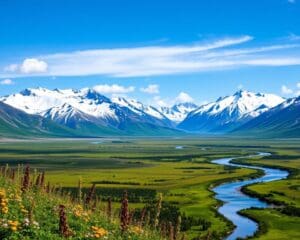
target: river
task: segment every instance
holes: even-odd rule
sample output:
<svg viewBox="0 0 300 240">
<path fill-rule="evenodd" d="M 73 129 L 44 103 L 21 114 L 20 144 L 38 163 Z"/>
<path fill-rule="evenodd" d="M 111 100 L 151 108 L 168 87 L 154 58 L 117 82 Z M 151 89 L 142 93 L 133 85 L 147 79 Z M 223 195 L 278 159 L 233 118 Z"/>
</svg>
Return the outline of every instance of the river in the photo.
<svg viewBox="0 0 300 240">
<path fill-rule="evenodd" d="M 238 213 L 240 210 L 247 209 L 252 207 L 261 208 L 265 208 L 270 207 L 267 203 L 256 198 L 247 195 L 241 192 L 241 188 L 246 185 L 261 182 L 268 182 L 283 179 L 287 177 L 289 173 L 287 171 L 276 169 L 264 167 L 252 166 L 244 164 L 235 164 L 230 161 L 238 158 L 225 158 L 221 159 L 213 160 L 212 163 L 223 165 L 239 167 L 255 169 L 259 169 L 264 171 L 264 176 L 254 179 L 224 183 L 212 189 L 216 194 L 216 199 L 221 200 L 224 204 L 218 209 L 219 213 L 226 217 L 229 220 L 237 227 L 234 230 L 229 236 L 224 239 L 229 240 L 234 240 L 238 238 L 243 238 L 251 236 L 256 232 L 258 228 L 258 224 L 252 220 L 244 216 L 239 215 Z M 254 156 L 262 156 L 271 155 L 268 153 L 257 153 L 259 154 Z"/>
</svg>

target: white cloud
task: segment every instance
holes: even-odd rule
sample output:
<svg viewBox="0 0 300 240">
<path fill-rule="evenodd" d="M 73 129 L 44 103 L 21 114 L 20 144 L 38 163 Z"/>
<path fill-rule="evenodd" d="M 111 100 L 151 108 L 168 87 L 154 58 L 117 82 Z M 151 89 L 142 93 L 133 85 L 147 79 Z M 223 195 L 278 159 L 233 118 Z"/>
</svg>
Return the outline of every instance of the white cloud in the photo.
<svg viewBox="0 0 300 240">
<path fill-rule="evenodd" d="M 159 85 L 155 84 L 152 84 L 148 85 L 148 86 L 144 88 L 140 88 L 140 91 L 145 93 L 152 94 L 158 94 L 159 92 Z"/>
<path fill-rule="evenodd" d="M 300 65 L 300 58 L 299 54 L 300 44 L 294 44 L 272 45 L 247 48 L 239 48 L 236 46 L 254 39 L 250 36 L 242 36 L 235 38 L 228 38 L 202 43 L 182 45 L 166 46 L 155 46 L 124 48 L 99 49 L 52 54 L 51 55 L 39 56 L 39 60 L 35 58 L 26 59 L 23 63 L 18 65 L 18 71 L 7 71 L 0 73 L 0 77 L 20 77 L 32 72 L 40 76 L 75 76 L 98 75 L 104 75 L 112 77 L 140 77 L 173 74 L 177 74 L 240 68 L 242 67 L 271 66 L 275 67 L 282 66 Z M 13 68 L 11 63 L 5 69 Z M 29 63 L 30 67 L 23 66 L 27 60 L 26 65 Z M 37 63 L 40 67 L 31 67 Z M 283 51 L 293 49 L 297 49 L 294 51 Z M 49 69 L 46 68 L 49 64 Z"/>
<path fill-rule="evenodd" d="M 299 82 L 296 84 L 297 88 L 300 88 L 300 82 Z"/>
<path fill-rule="evenodd" d="M 20 64 L 11 64 L 5 67 L 4 68 L 4 72 L 12 75 L 17 77 L 29 74 L 37 74 L 46 73 L 48 68 L 48 64 L 44 61 L 34 58 L 27 58 Z"/>
<path fill-rule="evenodd" d="M 28 58 L 23 61 L 23 62 L 20 66 L 20 72 L 23 73 L 27 74 L 36 73 L 45 73 L 47 70 L 48 66 L 46 62 L 35 58 Z"/>
<path fill-rule="evenodd" d="M 281 90 L 282 94 L 288 95 L 293 93 L 293 90 L 289 88 L 285 85 L 282 85 Z"/>
<path fill-rule="evenodd" d="M 149 104 L 155 106 L 160 107 L 168 107 L 171 105 L 164 99 L 163 99 L 159 96 L 155 96 L 153 99 L 152 103 Z"/>
<path fill-rule="evenodd" d="M 193 98 L 188 94 L 184 92 L 180 92 L 178 96 L 176 97 L 175 102 L 180 103 L 189 102 L 193 102 Z"/>
<path fill-rule="evenodd" d="M 102 85 L 98 85 L 93 87 L 94 90 L 102 94 L 123 94 L 133 92 L 135 89 L 135 87 L 131 86 L 127 87 L 116 84 L 108 85 L 109 84 L 106 84 Z"/>
<path fill-rule="evenodd" d="M 3 79 L 5 80 L 1 80 L 0 83 L 2 85 L 11 85 L 15 83 L 10 79 Z"/>
<path fill-rule="evenodd" d="M 162 98 L 162 97 L 158 95 L 154 97 L 153 98 L 149 104 L 157 107 L 171 107 L 176 104 L 180 103 L 191 102 L 195 102 L 193 98 L 187 93 L 183 92 L 180 92 L 176 97 L 172 99 L 173 98 Z M 201 104 L 203 103 L 204 105 L 204 100 Z"/>
</svg>

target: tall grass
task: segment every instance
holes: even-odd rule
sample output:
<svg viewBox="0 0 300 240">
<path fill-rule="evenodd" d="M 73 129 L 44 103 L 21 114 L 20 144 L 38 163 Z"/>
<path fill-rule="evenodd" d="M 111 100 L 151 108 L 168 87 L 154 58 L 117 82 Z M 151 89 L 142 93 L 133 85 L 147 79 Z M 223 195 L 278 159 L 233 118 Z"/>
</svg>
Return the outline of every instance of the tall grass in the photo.
<svg viewBox="0 0 300 240">
<path fill-rule="evenodd" d="M 120 208 L 114 208 L 110 197 L 107 202 L 100 203 L 100 198 L 96 193 L 96 184 L 93 184 L 86 196 L 82 194 L 81 187 L 81 180 L 79 180 L 78 187 L 78 192 L 75 196 L 59 187 L 49 183 L 45 184 L 46 180 L 45 172 L 40 173 L 31 170 L 29 166 L 24 167 L 20 165 L 17 169 L 6 166 L 1 168 L 0 175 L 0 239 L 74 239 L 127 239 L 146 240 L 167 239 L 174 240 L 184 238 L 180 231 L 180 220 L 177 221 L 179 225 L 173 226 L 170 219 L 169 229 L 165 229 L 159 219 L 160 212 L 162 204 L 162 195 L 159 196 L 156 205 L 156 212 L 152 215 L 146 212 L 146 208 L 140 209 L 132 209 L 128 200 L 128 195 L 125 190 L 121 203 Z"/>
</svg>

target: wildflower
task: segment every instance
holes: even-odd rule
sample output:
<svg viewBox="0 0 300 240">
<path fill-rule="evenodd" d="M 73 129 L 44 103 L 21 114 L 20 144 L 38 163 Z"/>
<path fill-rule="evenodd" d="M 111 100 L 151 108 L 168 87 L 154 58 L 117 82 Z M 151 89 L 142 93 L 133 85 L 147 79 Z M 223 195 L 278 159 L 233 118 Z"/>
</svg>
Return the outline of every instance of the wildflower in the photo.
<svg viewBox="0 0 300 240">
<path fill-rule="evenodd" d="M 38 187 L 40 184 L 40 180 L 41 176 L 39 173 L 36 179 L 35 185 Z"/>
<path fill-rule="evenodd" d="M 174 239 L 177 239 L 180 233 L 181 223 L 181 216 L 179 215 L 175 226 L 174 237 Z"/>
<path fill-rule="evenodd" d="M 162 194 L 160 194 L 159 197 L 156 207 L 156 213 L 154 221 L 154 227 L 156 228 L 158 226 L 159 222 L 160 213 L 162 205 Z"/>
<path fill-rule="evenodd" d="M 169 221 L 169 238 L 170 240 L 174 240 L 174 228 L 171 221 L 170 223 Z"/>
<path fill-rule="evenodd" d="M 161 228 L 160 231 L 162 238 L 166 238 L 167 234 L 167 227 L 165 222 L 162 222 L 160 228 Z"/>
<path fill-rule="evenodd" d="M 125 232 L 128 228 L 129 223 L 129 219 L 128 202 L 128 198 L 127 191 L 125 191 L 124 194 L 121 206 L 121 212 L 120 216 L 121 228 L 122 232 Z"/>
<path fill-rule="evenodd" d="M 17 231 L 19 223 L 18 221 L 8 220 L 8 224 L 11 230 L 13 231 Z"/>
<path fill-rule="evenodd" d="M 40 184 L 40 186 L 43 190 L 45 183 L 45 171 L 43 171 L 41 177 Z"/>
<path fill-rule="evenodd" d="M 15 179 L 15 169 L 12 169 L 11 172 L 11 176 L 10 176 L 13 182 Z"/>
<path fill-rule="evenodd" d="M 25 218 L 23 224 L 25 226 L 29 226 L 30 225 L 30 221 L 29 218 Z"/>
<path fill-rule="evenodd" d="M 129 231 L 132 233 L 137 234 L 135 235 L 139 235 L 143 233 L 143 229 L 139 226 L 132 226 Z"/>
<path fill-rule="evenodd" d="M 22 191 L 23 192 L 27 191 L 29 187 L 30 183 L 30 169 L 28 165 L 25 169 L 23 180 L 21 189 Z"/>
<path fill-rule="evenodd" d="M 50 183 L 49 181 L 46 187 L 46 193 L 50 193 L 51 188 L 50 187 Z"/>
<path fill-rule="evenodd" d="M 20 202 L 18 203 L 22 202 L 21 191 L 19 190 L 15 191 L 17 192 L 12 193 L 12 196 L 10 198 L 17 202 Z"/>
<path fill-rule="evenodd" d="M 144 220 L 146 215 L 146 208 L 144 207 L 141 212 L 140 218 L 139 225 L 143 225 Z"/>
<path fill-rule="evenodd" d="M 36 221 L 32 221 L 32 227 L 38 229 L 40 229 L 39 223 Z"/>
<path fill-rule="evenodd" d="M 77 205 L 73 208 L 73 212 L 76 217 L 81 217 L 84 213 L 84 211 L 81 205 Z"/>
<path fill-rule="evenodd" d="M 6 192 L 5 189 L 0 189 L 0 207 L 1 211 L 3 214 L 7 214 L 8 212 L 8 200 L 6 196 Z"/>
<path fill-rule="evenodd" d="M 108 198 L 107 211 L 107 216 L 109 219 L 110 220 L 112 216 L 112 202 L 110 197 Z"/>
<path fill-rule="evenodd" d="M 95 185 L 94 183 L 89 191 L 85 201 L 86 206 L 87 205 L 89 205 L 91 201 L 95 194 Z"/>
<path fill-rule="evenodd" d="M 129 212 L 128 223 L 129 224 L 131 224 L 134 219 L 133 220 L 134 216 L 135 210 L 133 210 Z"/>
<path fill-rule="evenodd" d="M 108 233 L 109 232 L 105 229 L 100 227 L 94 226 L 91 227 L 92 233 L 93 231 L 92 237 L 97 238 L 101 238 L 107 235 Z"/>
<path fill-rule="evenodd" d="M 77 198 L 78 196 L 78 202 L 81 203 L 82 201 L 82 179 L 80 178 L 78 182 L 78 193 Z"/>
<path fill-rule="evenodd" d="M 27 214 L 28 212 L 29 211 L 25 209 L 23 208 L 22 207 L 21 211 L 23 214 Z"/>
<path fill-rule="evenodd" d="M 67 223 L 67 219 L 65 211 L 65 207 L 64 205 L 60 205 L 59 208 L 59 230 L 60 234 L 64 237 L 66 237 L 70 236 L 70 231 Z"/>
</svg>

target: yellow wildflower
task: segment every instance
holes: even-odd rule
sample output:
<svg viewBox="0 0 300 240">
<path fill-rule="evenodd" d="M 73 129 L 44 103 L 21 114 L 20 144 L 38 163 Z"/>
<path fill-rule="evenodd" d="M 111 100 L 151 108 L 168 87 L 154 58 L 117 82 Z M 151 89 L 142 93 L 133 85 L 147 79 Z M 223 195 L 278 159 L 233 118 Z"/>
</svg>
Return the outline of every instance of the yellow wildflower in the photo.
<svg viewBox="0 0 300 240">
<path fill-rule="evenodd" d="M 9 225 L 11 230 L 13 231 L 17 231 L 19 223 L 18 221 L 8 220 L 8 225 Z"/>
<path fill-rule="evenodd" d="M 8 212 L 8 208 L 7 203 L 8 205 L 8 199 L 6 197 L 6 193 L 5 189 L 0 189 L 0 209 L 3 214 L 9 213 Z"/>
<path fill-rule="evenodd" d="M 143 229 L 139 226 L 132 226 L 129 231 L 133 233 L 138 235 L 143 233 Z"/>
<path fill-rule="evenodd" d="M 96 238 L 101 238 L 107 235 L 108 233 L 109 232 L 105 229 L 100 227 L 94 226 L 91 227 L 93 233 L 93 237 Z"/>
</svg>

